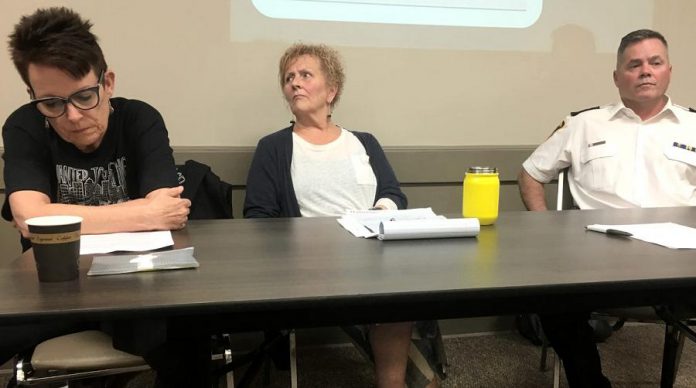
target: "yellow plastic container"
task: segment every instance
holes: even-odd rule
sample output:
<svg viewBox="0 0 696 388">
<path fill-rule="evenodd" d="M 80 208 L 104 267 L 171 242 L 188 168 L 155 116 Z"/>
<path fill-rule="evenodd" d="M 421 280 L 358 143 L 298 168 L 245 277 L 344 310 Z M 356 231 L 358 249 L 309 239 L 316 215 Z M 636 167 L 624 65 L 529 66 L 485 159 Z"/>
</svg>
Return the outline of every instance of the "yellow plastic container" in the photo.
<svg viewBox="0 0 696 388">
<path fill-rule="evenodd" d="M 497 169 L 492 167 L 470 167 L 465 176 L 463 184 L 462 209 L 462 215 L 466 218 L 478 218 L 481 225 L 491 225 L 497 220 L 498 214 L 500 185 L 499 176 Z"/>
</svg>

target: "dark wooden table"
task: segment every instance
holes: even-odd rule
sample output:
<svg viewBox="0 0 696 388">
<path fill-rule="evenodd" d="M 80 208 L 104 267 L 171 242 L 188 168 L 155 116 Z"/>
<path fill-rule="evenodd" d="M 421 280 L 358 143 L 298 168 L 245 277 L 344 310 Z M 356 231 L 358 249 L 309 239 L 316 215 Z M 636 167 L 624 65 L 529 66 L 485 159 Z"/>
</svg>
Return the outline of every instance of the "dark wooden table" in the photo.
<svg viewBox="0 0 696 388">
<path fill-rule="evenodd" d="M 80 280 L 61 283 L 38 283 L 31 251 L 0 266 L 0 324 L 62 320 L 90 320 L 179 317 L 209 323 L 224 321 L 227 330 L 334 325 L 345 323 L 493 315 L 535 311 L 550 312 L 675 302 L 696 291 L 696 251 L 674 250 L 631 239 L 584 231 L 584 225 L 595 223 L 675 222 L 696 227 L 696 208 L 622 210 L 502 213 L 496 225 L 482 228 L 479 238 L 397 241 L 364 240 L 352 237 L 332 219 L 286 219 L 191 221 L 186 229 L 174 233 L 177 246 L 194 246 L 200 269 L 95 277 L 85 276 L 92 257 L 82 256 Z"/>
</svg>

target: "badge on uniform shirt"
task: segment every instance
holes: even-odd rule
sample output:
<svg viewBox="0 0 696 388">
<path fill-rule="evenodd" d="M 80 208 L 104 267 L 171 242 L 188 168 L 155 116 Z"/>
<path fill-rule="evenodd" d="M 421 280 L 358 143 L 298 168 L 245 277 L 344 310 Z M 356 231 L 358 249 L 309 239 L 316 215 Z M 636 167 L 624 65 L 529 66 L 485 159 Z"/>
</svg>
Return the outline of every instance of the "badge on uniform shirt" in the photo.
<svg viewBox="0 0 696 388">
<path fill-rule="evenodd" d="M 606 142 L 605 140 L 601 140 L 601 141 L 594 142 L 592 143 L 588 143 L 587 148 L 588 146 L 588 148 L 597 146 L 606 144 Z"/>
<path fill-rule="evenodd" d="M 676 142 L 673 142 L 673 147 L 679 148 L 682 149 L 693 152 L 696 152 L 696 147 Z"/>
</svg>

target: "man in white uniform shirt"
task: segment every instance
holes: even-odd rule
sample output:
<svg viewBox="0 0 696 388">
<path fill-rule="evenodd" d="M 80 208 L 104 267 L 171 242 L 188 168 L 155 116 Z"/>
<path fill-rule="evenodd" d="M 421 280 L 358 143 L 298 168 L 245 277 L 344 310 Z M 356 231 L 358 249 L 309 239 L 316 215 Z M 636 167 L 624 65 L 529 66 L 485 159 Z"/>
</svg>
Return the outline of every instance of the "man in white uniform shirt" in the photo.
<svg viewBox="0 0 696 388">
<path fill-rule="evenodd" d="M 665 93 L 669 85 L 672 67 L 669 61 L 667 41 L 660 33 L 649 30 L 637 30 L 623 37 L 618 50 L 616 68 L 612 75 L 621 99 L 618 103 L 589 109 L 570 115 L 548 139 L 536 149 L 524 163 L 518 178 L 522 198 L 528 210 L 547 210 L 543 186 L 557 176 L 560 170 L 568 168 L 569 188 L 577 205 L 583 209 L 676 206 L 696 206 L 696 115 L 693 111 L 674 104 Z M 592 330 L 586 321 L 590 313 L 542 316 L 542 325 L 550 341 L 563 361 L 570 387 L 611 387 L 609 380 L 602 374 L 599 356 L 592 339 Z"/>
</svg>

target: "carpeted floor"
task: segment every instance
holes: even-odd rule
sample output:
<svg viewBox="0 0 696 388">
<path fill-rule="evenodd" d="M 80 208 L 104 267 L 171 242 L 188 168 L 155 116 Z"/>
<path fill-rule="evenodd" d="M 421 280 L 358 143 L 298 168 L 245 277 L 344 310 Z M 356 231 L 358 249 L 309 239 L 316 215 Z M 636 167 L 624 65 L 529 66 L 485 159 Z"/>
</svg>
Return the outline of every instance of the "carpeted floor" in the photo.
<svg viewBox="0 0 696 388">
<path fill-rule="evenodd" d="M 552 387 L 552 369 L 544 372 L 539 371 L 540 348 L 532 345 L 515 333 L 505 332 L 492 335 L 487 335 L 446 338 L 445 342 L 449 361 L 448 378 L 441 383 L 441 387 L 474 388 L 525 388 Z M 663 327 L 658 325 L 631 325 L 623 328 L 599 346 L 605 373 L 611 380 L 614 388 L 638 388 L 659 387 L 663 337 Z M 303 388 L 320 388 L 328 387 L 341 388 L 374 387 L 373 373 L 369 366 L 351 346 L 301 348 L 298 353 L 299 386 Z M 696 344 L 686 341 L 675 386 L 679 388 L 696 387 Z M 273 372 L 271 387 L 289 387 L 289 373 Z M 561 387 L 567 387 L 565 376 L 561 376 Z M 554 360 L 549 357 L 549 364 L 551 368 Z M 257 381 L 255 387 L 262 387 L 261 382 Z"/>
<path fill-rule="evenodd" d="M 532 345 L 517 334 L 510 332 L 502 332 L 494 335 L 479 335 L 459 337 L 446 337 L 445 342 L 450 365 L 447 379 L 441 383 L 441 387 L 472 388 L 525 388 L 552 387 L 552 368 L 545 372 L 539 371 L 540 348 Z M 614 388 L 638 388 L 659 387 L 663 337 L 663 327 L 658 325 L 631 325 L 623 328 L 599 346 L 606 375 L 611 379 Z M 300 343 L 298 353 L 299 387 L 304 388 L 341 388 L 374 387 L 374 376 L 371 368 L 352 346 L 304 347 Z M 683 352 L 675 388 L 696 387 L 696 344 L 687 340 Z M 290 387 L 289 372 L 272 371 L 270 388 Z M 135 388 L 152 386 L 153 377 L 151 373 L 144 373 L 131 380 L 127 387 Z M 262 387 L 261 378 L 254 382 L 253 387 Z M 561 376 L 561 387 L 567 387 L 564 376 Z M 553 359 L 549 357 L 549 365 L 553 366 Z M 7 383 L 0 377 L 1 386 Z"/>
</svg>

